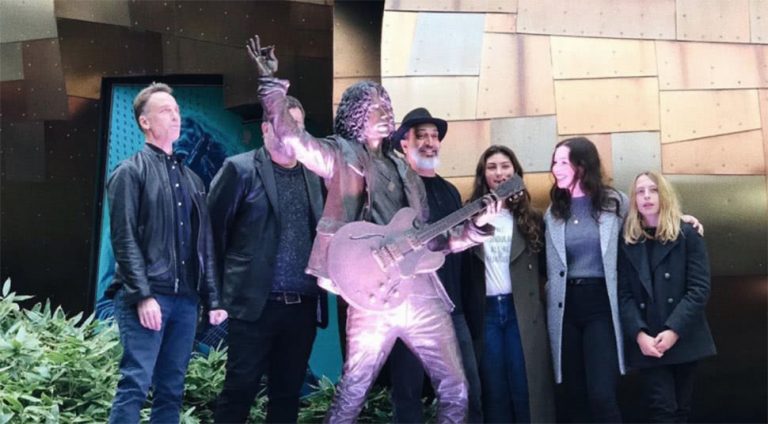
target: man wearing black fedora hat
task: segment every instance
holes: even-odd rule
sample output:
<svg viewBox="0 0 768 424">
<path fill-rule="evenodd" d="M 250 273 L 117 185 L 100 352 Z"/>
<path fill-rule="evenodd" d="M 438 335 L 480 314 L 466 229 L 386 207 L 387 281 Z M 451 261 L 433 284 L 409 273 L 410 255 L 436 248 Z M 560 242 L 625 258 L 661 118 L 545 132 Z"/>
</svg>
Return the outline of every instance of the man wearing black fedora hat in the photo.
<svg viewBox="0 0 768 424">
<path fill-rule="evenodd" d="M 419 175 L 426 189 L 429 212 L 428 223 L 435 222 L 462 207 L 459 193 L 455 186 L 437 174 L 436 169 L 439 164 L 439 153 L 442 141 L 447 132 L 447 124 L 445 120 L 433 117 L 426 108 L 419 107 L 406 114 L 400 126 L 391 137 L 394 148 L 402 152 L 411 168 Z M 451 317 L 459 345 L 461 358 L 468 384 L 468 423 L 478 423 L 483 421 L 481 401 L 480 382 L 475 353 L 471 337 L 464 314 L 461 284 L 461 258 L 459 253 L 446 256 L 444 265 L 436 272 L 455 308 L 451 313 Z M 393 420 L 397 423 L 416 422 L 424 422 L 421 397 L 424 378 L 424 372 L 420 360 L 399 340 L 395 345 L 389 357 L 392 391 L 391 396 L 394 412 Z"/>
</svg>

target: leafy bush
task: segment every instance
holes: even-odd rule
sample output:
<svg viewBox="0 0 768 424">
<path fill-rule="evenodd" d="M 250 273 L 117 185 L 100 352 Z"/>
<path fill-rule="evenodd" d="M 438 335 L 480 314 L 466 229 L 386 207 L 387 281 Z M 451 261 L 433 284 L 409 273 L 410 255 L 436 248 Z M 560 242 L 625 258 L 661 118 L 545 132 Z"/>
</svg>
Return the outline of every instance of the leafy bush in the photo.
<svg viewBox="0 0 768 424">
<path fill-rule="evenodd" d="M 18 303 L 33 298 L 11 292 L 10 280 L 3 284 L 0 301 L 0 423 L 90 423 L 107 421 L 119 375 L 118 366 L 122 352 L 116 325 L 111 321 L 98 321 L 92 315 L 83 320 L 81 313 L 69 318 L 60 307 L 52 310 L 49 300 L 25 310 Z M 215 400 L 222 387 L 225 374 L 226 350 L 211 349 L 207 355 L 193 354 L 186 377 L 184 401 L 181 422 L 187 424 L 212 422 Z M 302 423 L 317 423 L 322 421 L 335 393 L 335 385 L 324 376 L 319 382 L 317 390 L 303 399 L 298 420 Z M 387 391 L 381 388 L 373 388 L 359 419 L 361 423 L 390 422 L 391 410 Z M 250 422 L 264 422 L 267 398 L 262 393 L 254 403 L 250 415 Z M 142 411 L 142 421 L 148 421 L 150 400 Z M 430 421 L 434 421 L 435 407 L 433 402 L 426 414 Z"/>
</svg>

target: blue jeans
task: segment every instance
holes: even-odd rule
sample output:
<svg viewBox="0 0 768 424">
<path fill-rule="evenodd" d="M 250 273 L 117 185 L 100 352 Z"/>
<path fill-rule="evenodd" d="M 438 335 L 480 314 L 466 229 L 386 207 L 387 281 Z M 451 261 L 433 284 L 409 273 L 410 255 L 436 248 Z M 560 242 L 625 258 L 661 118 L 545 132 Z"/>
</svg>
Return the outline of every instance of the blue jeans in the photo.
<svg viewBox="0 0 768 424">
<path fill-rule="evenodd" d="M 484 324 L 484 344 L 482 357 L 480 361 L 480 373 L 482 384 L 482 402 L 485 421 L 489 423 L 497 423 L 530 422 L 529 395 L 524 356 L 513 298 L 511 294 L 486 297 L 486 308 Z"/>
<path fill-rule="evenodd" d="M 140 411 L 151 384 L 153 388 L 153 402 L 150 420 L 154 423 L 178 423 L 184 387 L 184 381 L 188 363 L 191 355 L 197 322 L 198 302 L 190 297 L 154 295 L 161 308 L 162 324 L 160 332 L 144 328 L 139 322 L 136 305 L 126 304 L 122 290 L 115 295 L 115 313 L 123 349 L 123 354 L 120 364 L 120 378 L 109 419 L 109 423 L 138 423 Z"/>
</svg>

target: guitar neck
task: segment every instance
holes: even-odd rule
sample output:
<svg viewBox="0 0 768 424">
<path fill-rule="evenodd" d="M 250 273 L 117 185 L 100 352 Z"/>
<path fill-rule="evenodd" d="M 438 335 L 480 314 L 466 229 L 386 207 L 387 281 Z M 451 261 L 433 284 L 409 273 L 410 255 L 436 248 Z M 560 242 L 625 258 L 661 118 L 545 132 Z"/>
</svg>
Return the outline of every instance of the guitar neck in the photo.
<svg viewBox="0 0 768 424">
<path fill-rule="evenodd" d="M 417 231 L 415 237 L 420 246 L 427 243 L 431 240 L 462 222 L 473 216 L 485 208 L 484 199 L 479 198 L 460 209 L 429 225 Z"/>
<path fill-rule="evenodd" d="M 485 208 L 488 201 L 495 201 L 495 199 L 505 199 L 518 193 L 522 192 L 525 188 L 523 181 L 519 176 L 514 175 L 490 193 L 492 197 L 488 199 L 488 195 L 475 200 L 462 208 L 452 213 L 430 225 L 416 231 L 413 237 L 419 246 L 423 246 L 431 240 L 458 224 L 473 216 Z"/>
</svg>

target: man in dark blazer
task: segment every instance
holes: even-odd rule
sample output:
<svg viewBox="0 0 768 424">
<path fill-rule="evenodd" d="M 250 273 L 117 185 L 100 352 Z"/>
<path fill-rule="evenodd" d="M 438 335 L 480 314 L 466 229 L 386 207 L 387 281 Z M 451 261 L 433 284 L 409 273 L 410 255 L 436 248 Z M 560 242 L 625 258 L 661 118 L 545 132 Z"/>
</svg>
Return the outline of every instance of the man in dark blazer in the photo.
<svg viewBox="0 0 768 424">
<path fill-rule="evenodd" d="M 323 209 L 322 181 L 297 162 L 292 151 L 277 143 L 272 126 L 265 118 L 261 126 L 265 147 L 228 158 L 212 182 L 209 203 L 217 258 L 222 277 L 222 303 L 230 315 L 227 341 L 229 346 L 226 377 L 214 417 L 217 423 L 245 423 L 263 375 L 267 374 L 267 422 L 297 422 L 299 398 L 318 324 L 324 324 L 326 313 L 326 296 L 316 283 L 316 279 L 305 272 L 315 233 L 315 228 Z M 303 127 L 304 111 L 297 99 L 289 98 L 289 111 L 298 124 Z"/>
</svg>

